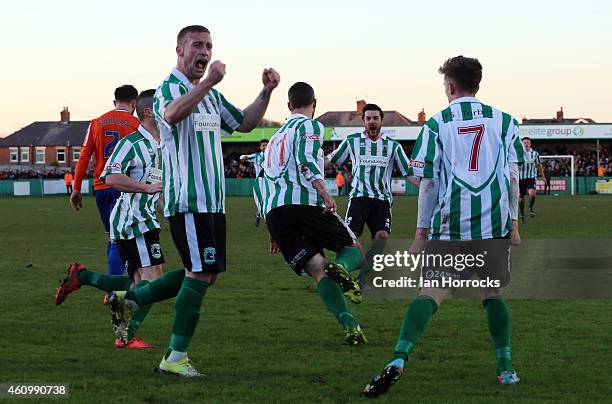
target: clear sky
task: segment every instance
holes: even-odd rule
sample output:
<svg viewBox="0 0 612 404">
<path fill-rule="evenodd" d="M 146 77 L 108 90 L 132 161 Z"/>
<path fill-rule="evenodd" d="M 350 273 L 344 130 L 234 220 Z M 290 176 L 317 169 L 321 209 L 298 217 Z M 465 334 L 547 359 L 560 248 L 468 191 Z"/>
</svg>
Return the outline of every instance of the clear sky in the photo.
<svg viewBox="0 0 612 404">
<path fill-rule="evenodd" d="M 389 110 L 398 110 L 413 120 L 422 107 L 429 116 L 446 105 L 438 68 L 446 58 L 460 54 L 479 58 L 484 68 L 479 98 L 518 117 L 552 117 L 561 105 L 570 117 L 587 116 L 601 122 L 612 122 L 612 1 L 583 0 L 579 1 L 518 0 L 510 1 L 399 1 L 269 0 L 264 2 L 248 1 L 50 1 L 0 1 L 0 90 L 0 137 L 37 120 L 58 120 L 61 107 L 69 106 L 72 120 L 89 120 L 112 108 L 113 88 L 125 83 L 133 84 L 140 90 L 156 87 L 175 64 L 175 36 L 184 25 L 201 24 L 212 30 L 213 58 L 227 63 L 227 75 L 218 87 L 236 106 L 245 107 L 261 89 L 261 70 L 269 65 L 280 71 L 282 82 L 272 99 L 266 117 L 279 120 L 286 118 L 286 91 L 294 81 L 307 81 L 314 86 L 318 100 L 318 112 L 354 109 L 356 99 L 364 98 Z"/>
</svg>

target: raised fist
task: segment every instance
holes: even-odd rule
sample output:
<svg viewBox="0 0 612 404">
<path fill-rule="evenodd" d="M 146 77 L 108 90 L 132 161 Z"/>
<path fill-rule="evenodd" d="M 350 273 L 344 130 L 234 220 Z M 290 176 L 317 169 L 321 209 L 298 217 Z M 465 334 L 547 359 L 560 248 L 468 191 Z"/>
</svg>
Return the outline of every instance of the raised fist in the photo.
<svg viewBox="0 0 612 404">
<path fill-rule="evenodd" d="M 214 85 L 220 82 L 224 78 L 226 65 L 219 61 L 213 61 L 208 67 L 208 71 L 207 80 L 213 83 Z"/>
</svg>

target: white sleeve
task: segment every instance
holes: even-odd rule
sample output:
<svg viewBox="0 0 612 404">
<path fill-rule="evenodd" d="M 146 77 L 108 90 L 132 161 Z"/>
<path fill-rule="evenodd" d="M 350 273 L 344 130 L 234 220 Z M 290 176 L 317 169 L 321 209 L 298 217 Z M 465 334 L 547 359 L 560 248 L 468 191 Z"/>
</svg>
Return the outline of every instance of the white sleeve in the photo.
<svg viewBox="0 0 612 404">
<path fill-rule="evenodd" d="M 434 209 L 439 188 L 439 180 L 425 177 L 421 179 L 419 188 L 417 222 L 417 228 L 430 228 Z"/>
<path fill-rule="evenodd" d="M 510 169 L 510 184 L 509 207 L 510 215 L 512 220 L 518 220 L 519 189 L 519 168 L 517 163 L 510 163 L 509 167 Z"/>
</svg>

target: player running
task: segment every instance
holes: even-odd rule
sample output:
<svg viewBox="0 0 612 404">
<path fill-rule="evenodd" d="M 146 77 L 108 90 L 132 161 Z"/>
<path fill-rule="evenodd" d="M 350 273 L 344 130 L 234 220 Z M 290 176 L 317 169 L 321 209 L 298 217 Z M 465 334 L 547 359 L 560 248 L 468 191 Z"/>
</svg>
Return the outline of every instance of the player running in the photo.
<svg viewBox="0 0 612 404">
<path fill-rule="evenodd" d="M 240 155 L 240 161 L 247 161 L 255 165 L 255 181 L 253 187 L 253 194 L 257 210 L 256 217 L 255 226 L 258 227 L 262 218 L 264 217 L 262 209 L 263 201 L 263 197 L 262 193 L 263 189 L 263 175 L 262 166 L 264 158 L 264 153 L 268 144 L 268 139 L 263 139 L 259 142 L 260 152 L 253 153 L 248 155 Z"/>
<path fill-rule="evenodd" d="M 110 237 L 117 244 L 129 276 L 120 276 L 106 275 L 88 270 L 84 265 L 77 263 L 71 264 L 68 269 L 68 275 L 57 290 L 55 304 L 60 305 L 71 292 L 78 290 L 82 285 L 88 285 L 108 292 L 129 290 L 132 286 L 138 288 L 163 275 L 162 266 L 164 260 L 159 241 L 160 226 L 156 216 L 156 205 L 161 191 L 160 136 L 153 113 L 153 99 L 155 90 L 146 90 L 141 93 L 136 102 L 136 111 L 141 123 L 137 131 L 119 141 L 99 179 L 122 193 L 110 214 Z M 113 314 L 113 325 L 117 336 L 115 346 L 121 348 L 147 349 L 152 347 L 137 336 L 136 332 L 144 320 L 150 309 L 150 305 L 143 306 L 133 316 L 126 328 L 120 320 L 120 315 L 116 312 L 119 308 L 117 296 L 111 295 L 109 305 Z"/>
<path fill-rule="evenodd" d="M 523 148 L 518 137 L 518 122 L 508 114 L 482 103 L 475 98 L 482 76 L 482 67 L 477 59 L 459 56 L 447 60 L 439 70 L 444 76 L 445 92 L 450 104 L 447 108 L 433 116 L 424 126 L 416 142 L 412 155 L 411 168 L 414 175 L 421 178 L 419 193 L 417 226 L 412 253 L 420 252 L 427 238 L 426 254 L 467 254 L 488 249 L 484 267 L 477 270 L 478 276 L 499 280 L 501 288 L 510 282 L 509 233 L 516 216 L 518 193 L 518 163 L 523 162 Z M 362 392 L 367 396 L 374 397 L 386 393 L 405 371 L 406 363 L 427 324 L 446 296 L 448 288 L 425 286 L 419 290 L 419 294 L 409 307 L 398 337 L 393 358 Z M 491 287 L 480 289 L 482 302 L 486 310 L 497 361 L 497 381 L 502 384 L 516 384 L 519 379 L 513 367 L 510 352 L 510 317 L 508 308 L 502 297 L 500 288 Z M 451 267 L 431 267 L 423 266 L 420 279 L 441 281 L 445 278 L 469 279 L 474 271 L 473 266 L 460 272 Z M 461 239 L 462 243 L 451 242 Z"/>
<path fill-rule="evenodd" d="M 362 235 L 364 224 L 368 226 L 372 239 L 386 240 L 389 236 L 392 218 L 391 211 L 392 203 L 391 180 L 394 166 L 398 168 L 402 176 L 407 176 L 409 169 L 409 161 L 401 145 L 381 131 L 383 122 L 384 114 L 381 108 L 375 104 L 366 104 L 363 109 L 362 118 L 364 125 L 364 131 L 348 135 L 332 153 L 327 158 L 331 163 L 343 166 L 352 161 L 352 178 L 348 209 L 346 215 L 346 222 L 358 237 Z"/>
<path fill-rule="evenodd" d="M 281 251 L 286 261 L 298 275 L 311 275 L 317 283 L 317 290 L 326 307 L 344 327 L 345 341 L 351 345 L 363 343 L 366 339 L 357 321 L 347 306 L 342 291 L 355 303 L 361 302 L 361 291 L 358 283 L 352 280 L 346 269 L 360 267 L 361 252 L 354 234 L 336 212 L 336 203 L 327 191 L 323 177 L 324 161 L 322 146 L 324 133 L 323 125 L 313 119 L 316 103 L 313 88 L 306 83 L 297 82 L 288 91 L 288 107 L 292 114 L 287 121 L 272 137 L 265 153 L 264 168 L 265 204 L 266 223 L 271 236 L 271 252 Z M 328 263 L 323 254 L 323 248 L 337 252 L 336 263 Z"/>
<path fill-rule="evenodd" d="M 86 173 L 91 156 L 94 155 L 95 160 L 94 173 L 94 192 L 99 213 L 106 233 L 109 237 L 107 246 L 108 266 L 108 275 L 124 275 L 124 266 L 117 246 L 110 238 L 110 230 L 109 217 L 120 192 L 111 188 L 108 184 L 104 183 L 100 178 L 107 161 L 120 139 L 137 130 L 140 123 L 133 115 L 138 94 L 137 89 L 130 85 L 123 85 L 115 90 L 114 109 L 91 121 L 81 149 L 74 176 L 74 189 L 70 197 L 71 206 L 78 211 L 82 206 L 82 199 L 81 186 Z"/>
<path fill-rule="evenodd" d="M 536 190 L 536 180 L 539 173 L 544 182 L 546 182 L 546 177 L 544 171 L 543 165 L 540 160 L 540 154 L 531 147 L 531 141 L 529 137 L 524 137 L 522 140 L 525 151 L 525 161 L 519 168 L 519 177 L 520 199 L 519 205 L 521 222 L 525 222 L 524 210 L 525 204 L 525 196 L 529 193 L 529 213 L 531 218 L 535 218 L 536 214 L 534 208 L 537 191 Z"/>
<path fill-rule="evenodd" d="M 272 91 L 279 85 L 280 77 L 274 69 L 264 69 L 262 76 L 263 88 L 255 100 L 243 111 L 228 102 L 222 94 L 213 88 L 225 76 L 225 65 L 218 60 L 209 64 L 212 54 L 212 41 L 209 29 L 199 25 L 184 27 L 177 36 L 177 65 L 160 85 L 155 93 L 154 112 L 160 130 L 163 170 L 163 194 L 164 216 L 168 217 L 173 240 L 183 261 L 184 269 L 167 272 L 160 278 L 142 287 L 128 291 L 124 299 L 127 317 L 141 307 L 176 296 L 172 332 L 168 348 L 158 367 L 158 371 L 188 377 L 204 376 L 194 368 L 186 354 L 199 320 L 201 306 L 209 286 L 215 283 L 219 273 L 226 270 L 225 184 L 221 146 L 221 131 L 228 133 L 234 131 L 249 132 L 257 126 L 266 111 Z M 203 78 L 208 67 L 208 75 Z"/>
</svg>

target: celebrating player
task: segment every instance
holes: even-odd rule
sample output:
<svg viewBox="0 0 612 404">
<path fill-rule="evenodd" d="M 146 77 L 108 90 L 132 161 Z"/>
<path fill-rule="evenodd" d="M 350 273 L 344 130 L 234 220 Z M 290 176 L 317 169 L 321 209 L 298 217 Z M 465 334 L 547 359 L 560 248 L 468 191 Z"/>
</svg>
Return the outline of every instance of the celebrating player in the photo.
<svg viewBox="0 0 612 404">
<path fill-rule="evenodd" d="M 539 153 L 531 148 L 531 141 L 529 137 L 524 137 L 522 140 L 525 151 L 525 161 L 519 168 L 519 177 L 520 199 L 519 205 L 520 209 L 520 218 L 523 223 L 525 220 L 524 214 L 525 196 L 529 193 L 529 211 L 530 217 L 534 218 L 536 214 L 535 213 L 534 207 L 536 196 L 536 180 L 539 172 L 542 179 L 546 182 L 546 178 L 544 173 L 543 164 L 541 164 Z"/>
<path fill-rule="evenodd" d="M 85 266 L 75 262 L 68 268 L 68 276 L 59 287 L 55 299 L 55 305 L 61 304 L 71 292 L 79 289 L 83 285 L 89 285 L 108 292 L 128 290 L 133 284 L 136 289 L 161 276 L 164 259 L 159 242 L 160 226 L 155 213 L 161 187 L 159 133 L 153 113 L 153 99 L 155 90 L 146 90 L 139 95 L 136 104 L 136 111 L 141 123 L 137 131 L 120 140 L 99 179 L 117 190 L 122 192 L 110 215 L 111 239 L 117 243 L 122 257 L 126 264 L 128 276 L 113 276 L 87 270 Z M 126 330 L 120 320 L 120 316 L 115 313 L 113 317 L 113 324 L 118 337 L 115 342 L 115 347 L 143 349 L 152 347 L 135 335 L 150 309 L 148 305 L 140 308 L 130 320 Z M 109 306 L 114 310 L 118 310 L 117 300 L 111 297 Z"/>
<path fill-rule="evenodd" d="M 402 175 L 407 176 L 409 169 L 409 161 L 399 142 L 390 138 L 381 130 L 383 122 L 384 114 L 381 108 L 374 104 L 366 104 L 363 109 L 362 118 L 364 125 L 364 131 L 348 135 L 328 157 L 329 162 L 343 166 L 352 160 L 352 177 L 349 204 L 346 216 L 346 221 L 349 226 L 358 237 L 362 235 L 364 224 L 367 224 L 373 239 L 388 239 L 391 228 L 391 208 L 392 200 L 391 183 L 393 167 L 397 167 Z"/>
<path fill-rule="evenodd" d="M 133 115 L 138 94 L 137 90 L 132 85 L 123 85 L 115 90 L 114 109 L 91 121 L 81 149 L 74 177 L 74 189 L 70 198 L 71 206 L 78 211 L 82 206 L 82 197 L 81 188 L 91 156 L 94 155 L 95 160 L 94 173 L 94 192 L 99 213 L 108 238 L 107 250 L 108 260 L 108 275 L 124 275 L 124 266 L 117 245 L 110 238 L 110 229 L 109 218 L 120 192 L 111 188 L 108 184 L 104 183 L 100 178 L 107 161 L 120 139 L 137 130 L 139 122 Z"/>
<path fill-rule="evenodd" d="M 144 286 L 127 292 L 123 301 L 131 313 L 143 306 L 175 296 L 174 319 L 169 346 L 157 370 L 186 377 L 204 376 L 194 368 L 186 354 L 199 320 L 201 306 L 208 287 L 214 283 L 219 273 L 226 270 L 225 184 L 221 146 L 221 130 L 230 133 L 234 130 L 249 132 L 260 122 L 267 108 L 272 91 L 279 85 L 280 77 L 274 69 L 264 69 L 262 76 L 263 88 L 253 103 L 242 111 L 231 104 L 213 87 L 222 80 L 225 74 L 225 65 L 218 60 L 209 64 L 212 54 L 212 40 L 209 29 L 199 25 L 184 27 L 177 36 L 177 65 L 156 90 L 154 105 L 154 112 L 160 130 L 163 166 L 163 194 L 164 214 L 169 220 L 172 237 L 184 264 L 184 269 L 169 271 L 160 278 Z M 208 67 L 208 75 L 203 78 Z"/>
<path fill-rule="evenodd" d="M 508 114 L 482 103 L 475 98 L 482 76 L 482 67 L 477 59 L 460 56 L 448 59 L 438 71 L 444 75 L 444 87 L 450 105 L 427 121 L 420 133 L 412 154 L 411 169 L 420 180 L 417 227 L 412 252 L 419 252 L 428 236 L 430 240 L 424 253 L 454 252 L 469 253 L 476 242 L 488 248 L 484 267 L 476 271 L 480 278 L 487 276 L 499 280 L 501 288 L 510 281 L 509 234 L 516 215 L 518 192 L 518 163 L 523 162 L 523 148 L 518 137 L 518 123 Z M 406 313 L 391 362 L 365 388 L 363 394 L 373 397 L 386 393 L 404 372 L 408 358 L 427 324 L 446 296 L 449 288 L 425 286 L 419 290 L 419 294 Z M 502 384 L 516 384 L 519 380 L 511 362 L 510 347 L 510 314 L 497 286 L 479 290 L 486 313 L 497 359 L 497 380 Z M 451 278 L 469 279 L 474 271 L 465 269 L 460 272 L 448 267 L 422 267 L 421 277 L 438 282 Z M 459 248 L 452 240 L 477 240 Z"/>
<path fill-rule="evenodd" d="M 355 235 L 336 212 L 336 203 L 327 191 L 323 178 L 324 162 L 322 146 L 324 133 L 323 125 L 313 119 L 316 103 L 313 88 L 306 83 L 297 82 L 288 91 L 288 107 L 292 114 L 287 121 L 272 137 L 265 153 L 264 168 L 266 190 L 264 208 L 266 223 L 272 239 L 271 252 L 281 251 L 286 261 L 298 275 L 311 275 L 317 283 L 317 290 L 326 307 L 342 325 L 345 331 L 345 341 L 352 345 L 367 341 L 358 323 L 347 306 L 343 294 L 343 290 L 351 300 L 357 303 L 361 301 L 361 292 L 359 284 L 351 279 L 345 268 L 352 269 L 360 265 L 361 253 Z M 322 253 L 324 248 L 338 252 L 336 263 L 327 263 Z"/>
<path fill-rule="evenodd" d="M 253 194 L 257 210 L 256 217 L 255 226 L 258 227 L 262 218 L 264 217 L 262 209 L 263 201 L 263 177 L 262 166 L 264 158 L 264 153 L 268 143 L 268 139 L 262 139 L 259 144 L 260 152 L 253 153 L 248 155 L 241 155 L 240 157 L 241 161 L 247 161 L 253 163 L 255 167 L 255 175 L 256 179 L 253 188 Z"/>
</svg>

